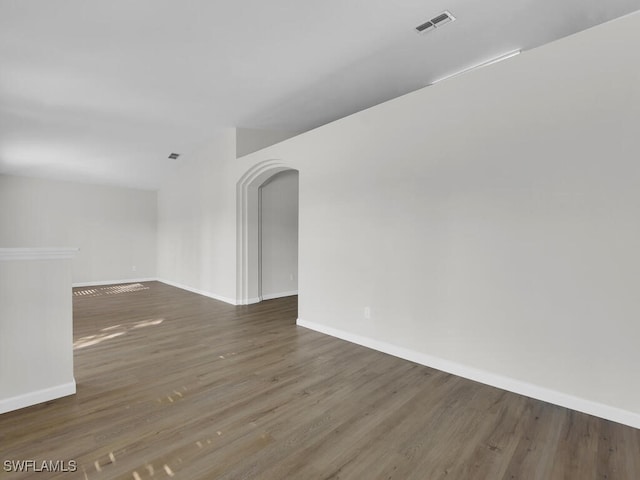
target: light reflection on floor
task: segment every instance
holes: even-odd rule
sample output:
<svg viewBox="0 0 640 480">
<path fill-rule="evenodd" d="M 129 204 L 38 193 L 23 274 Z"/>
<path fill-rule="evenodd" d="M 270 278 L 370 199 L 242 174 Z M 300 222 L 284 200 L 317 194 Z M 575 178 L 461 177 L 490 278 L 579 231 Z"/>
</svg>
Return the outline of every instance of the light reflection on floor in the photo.
<svg viewBox="0 0 640 480">
<path fill-rule="evenodd" d="M 84 296 L 93 297 L 105 295 L 110 295 L 134 292 L 144 290 L 148 290 L 150 287 L 140 283 L 130 283 L 132 284 L 113 285 L 101 287 L 96 287 L 81 289 L 75 288 L 73 294 L 75 296 Z"/>
<path fill-rule="evenodd" d="M 74 350 L 83 348 L 98 344 L 104 341 L 124 335 L 131 330 L 160 324 L 164 321 L 164 317 L 159 319 L 154 319 L 141 321 L 128 324 L 120 324 L 103 328 L 99 334 L 82 337 L 74 341 Z"/>
</svg>

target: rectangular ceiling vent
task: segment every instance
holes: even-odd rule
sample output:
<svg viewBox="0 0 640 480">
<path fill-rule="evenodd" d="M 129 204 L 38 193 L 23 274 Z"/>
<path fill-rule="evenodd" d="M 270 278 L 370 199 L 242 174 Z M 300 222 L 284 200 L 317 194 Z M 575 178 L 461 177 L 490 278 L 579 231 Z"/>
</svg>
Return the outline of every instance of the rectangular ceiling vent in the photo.
<svg viewBox="0 0 640 480">
<path fill-rule="evenodd" d="M 171 153 L 168 158 L 171 159 L 176 159 L 178 158 L 180 154 L 176 153 Z"/>
<path fill-rule="evenodd" d="M 445 11 L 426 22 L 416 27 L 415 30 L 419 33 L 426 33 L 435 29 L 447 23 L 449 23 L 455 20 L 455 18 L 449 11 Z"/>
</svg>

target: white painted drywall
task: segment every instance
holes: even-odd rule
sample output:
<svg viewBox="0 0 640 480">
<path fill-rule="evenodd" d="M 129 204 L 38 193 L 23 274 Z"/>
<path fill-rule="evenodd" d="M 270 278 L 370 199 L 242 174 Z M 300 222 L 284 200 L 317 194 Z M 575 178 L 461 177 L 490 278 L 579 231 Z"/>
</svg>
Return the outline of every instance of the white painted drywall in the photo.
<svg viewBox="0 0 640 480">
<path fill-rule="evenodd" d="M 297 294 L 298 289 L 297 285 L 298 269 L 298 172 L 290 170 L 272 176 L 260 189 L 261 227 L 260 243 L 261 275 L 261 295 L 264 300 Z"/>
<path fill-rule="evenodd" d="M 71 260 L 76 251 L 69 249 L 0 249 L 0 413 L 13 410 L 74 393 L 76 388 L 73 373 Z"/>
<path fill-rule="evenodd" d="M 305 323 L 347 337 L 451 366 L 458 373 L 548 399 L 564 398 L 572 406 L 640 427 L 640 383 L 638 379 L 640 317 L 640 221 L 640 49 L 640 15 L 636 14 L 555 42 L 512 59 L 437 84 L 293 138 L 235 161 L 236 180 L 255 163 L 278 158 L 300 170 L 299 281 L 299 318 Z"/>
<path fill-rule="evenodd" d="M 73 261 L 73 283 L 91 283 L 150 278 L 155 278 L 157 232 L 156 228 L 157 202 L 156 192 L 151 191 L 13 176 L 0 175 L 0 247 L 45 247 L 65 245 L 77 246 L 81 249 Z"/>
<path fill-rule="evenodd" d="M 161 281 L 235 304 L 236 273 L 235 240 L 236 225 L 235 186 L 231 161 L 235 160 L 235 130 L 215 131 L 209 144 L 196 152 L 180 156 L 177 174 L 158 192 L 158 276 Z"/>
<path fill-rule="evenodd" d="M 255 152 L 266 147 L 270 146 L 297 135 L 297 132 L 276 130 L 245 128 L 236 128 L 236 156 L 239 157 Z"/>
</svg>

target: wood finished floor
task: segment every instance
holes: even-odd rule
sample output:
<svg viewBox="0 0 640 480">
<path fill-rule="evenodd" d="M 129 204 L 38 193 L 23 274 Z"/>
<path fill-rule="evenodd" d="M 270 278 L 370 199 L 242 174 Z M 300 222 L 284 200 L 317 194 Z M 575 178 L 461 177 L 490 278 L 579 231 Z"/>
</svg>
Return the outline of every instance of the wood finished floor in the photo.
<svg viewBox="0 0 640 480">
<path fill-rule="evenodd" d="M 601 479 L 640 480 L 640 431 L 469 381 L 295 326 L 297 300 L 295 296 L 246 307 L 235 307 L 152 281 L 139 289 L 135 286 L 75 289 L 74 306 L 75 373 L 78 394 L 0 416 L 0 460 L 77 460 L 77 473 L 6 473 L 0 465 L 0 478 L 161 479 L 353 479 L 446 480 L 495 479 Z"/>
</svg>

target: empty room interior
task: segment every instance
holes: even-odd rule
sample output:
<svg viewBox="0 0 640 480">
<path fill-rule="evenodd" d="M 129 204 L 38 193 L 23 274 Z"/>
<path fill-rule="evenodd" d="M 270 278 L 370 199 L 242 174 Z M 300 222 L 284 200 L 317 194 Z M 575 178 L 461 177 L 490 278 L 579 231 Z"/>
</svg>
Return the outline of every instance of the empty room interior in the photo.
<svg viewBox="0 0 640 480">
<path fill-rule="evenodd" d="M 0 10 L 0 478 L 157 479 L 487 479 L 640 480 L 640 0 L 533 0 L 270 1 L 1 1 Z"/>
</svg>

